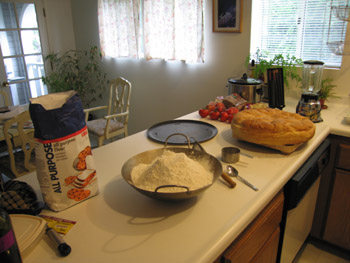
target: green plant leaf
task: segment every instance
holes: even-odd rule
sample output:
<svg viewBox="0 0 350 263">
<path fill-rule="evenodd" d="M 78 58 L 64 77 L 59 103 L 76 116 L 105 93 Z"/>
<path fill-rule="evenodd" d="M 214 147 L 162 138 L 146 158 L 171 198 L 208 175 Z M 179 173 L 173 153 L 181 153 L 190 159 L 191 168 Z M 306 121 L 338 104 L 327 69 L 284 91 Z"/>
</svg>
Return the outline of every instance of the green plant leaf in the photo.
<svg viewBox="0 0 350 263">
<path fill-rule="evenodd" d="M 100 51 L 96 46 L 92 46 L 89 51 L 71 50 L 62 53 L 50 54 L 44 58 L 52 65 L 53 69 L 46 77 L 42 77 L 44 84 L 48 86 L 50 92 L 58 92 L 67 91 L 73 89 L 80 95 L 83 105 L 88 107 L 92 101 L 96 100 L 96 96 L 91 96 L 91 94 L 98 94 L 98 97 L 102 97 L 108 82 L 106 78 L 106 74 L 102 74 L 100 66 L 102 57 Z"/>
<path fill-rule="evenodd" d="M 269 68 L 278 67 L 283 67 L 283 76 L 285 85 L 289 88 L 289 79 L 295 80 L 298 87 L 301 82 L 301 77 L 298 72 L 298 67 L 304 65 L 302 60 L 288 54 L 285 56 L 282 54 L 277 54 L 271 58 L 270 54 L 266 51 L 261 50 L 258 48 L 254 54 L 249 54 L 246 58 L 245 64 L 248 66 L 253 58 L 255 61 L 255 66 L 253 70 L 253 78 L 260 79 L 264 80 L 264 75 Z"/>
<path fill-rule="evenodd" d="M 334 92 L 334 88 L 337 86 L 333 84 L 333 79 L 329 78 L 325 78 L 327 79 L 323 79 L 321 83 L 321 88 L 318 93 L 320 99 L 325 99 L 325 100 L 329 98 L 339 99 L 340 97 L 335 95 L 337 94 Z"/>
</svg>

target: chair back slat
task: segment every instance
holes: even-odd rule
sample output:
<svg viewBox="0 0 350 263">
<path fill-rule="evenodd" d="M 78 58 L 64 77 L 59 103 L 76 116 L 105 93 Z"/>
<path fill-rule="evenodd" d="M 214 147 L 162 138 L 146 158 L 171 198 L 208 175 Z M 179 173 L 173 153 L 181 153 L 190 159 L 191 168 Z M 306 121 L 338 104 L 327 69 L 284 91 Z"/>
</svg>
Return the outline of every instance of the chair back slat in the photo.
<svg viewBox="0 0 350 263">
<path fill-rule="evenodd" d="M 9 106 L 9 101 L 7 93 L 3 90 L 1 88 L 0 93 L 0 98 L 1 96 L 4 104 L 3 106 Z"/>
<path fill-rule="evenodd" d="M 110 85 L 108 105 L 100 106 L 88 109 L 84 109 L 85 114 L 85 118 L 87 122 L 87 126 L 89 131 L 89 135 L 92 135 L 98 138 L 98 146 L 102 146 L 105 140 L 114 140 L 117 136 L 121 135 L 128 136 L 128 126 L 130 101 L 132 85 L 129 81 L 121 77 L 116 79 L 110 80 Z M 89 122 L 88 118 L 89 114 L 94 111 L 103 110 L 105 111 L 107 108 L 107 114 L 102 117 L 90 120 Z"/>
<path fill-rule="evenodd" d="M 18 115 L 5 122 L 4 127 L 4 135 L 7 146 L 10 162 L 10 167 L 13 174 L 18 177 L 33 171 L 36 169 L 33 158 L 33 152 L 35 148 L 34 135 L 34 128 L 26 129 L 24 126 L 28 124 L 31 120 L 30 116 L 29 111 L 25 111 Z M 13 134 L 9 131 L 10 129 L 16 131 L 16 134 Z M 16 158 L 19 153 L 23 156 L 20 158 Z"/>
<path fill-rule="evenodd" d="M 110 84 L 111 89 L 110 96 L 110 110 L 109 114 L 113 114 L 117 113 L 128 112 L 129 110 L 130 103 L 131 87 L 131 83 L 127 80 L 123 78 L 119 78 L 112 80 Z M 119 118 L 118 121 L 119 121 L 125 124 L 128 122 L 128 115 Z"/>
</svg>

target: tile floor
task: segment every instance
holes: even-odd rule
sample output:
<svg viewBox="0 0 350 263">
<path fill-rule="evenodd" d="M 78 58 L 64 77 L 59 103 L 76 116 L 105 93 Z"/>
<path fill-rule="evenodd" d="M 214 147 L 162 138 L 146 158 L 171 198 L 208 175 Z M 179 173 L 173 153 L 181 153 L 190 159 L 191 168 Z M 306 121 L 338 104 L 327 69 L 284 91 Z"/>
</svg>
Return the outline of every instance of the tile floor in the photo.
<svg viewBox="0 0 350 263">
<path fill-rule="evenodd" d="M 338 256 L 336 252 L 334 252 L 330 253 L 328 249 L 322 249 L 322 245 L 316 244 L 312 242 L 310 242 L 305 245 L 304 246 L 297 256 L 293 262 L 294 263 L 350 263 L 350 255 L 345 256 L 346 258 Z"/>
</svg>

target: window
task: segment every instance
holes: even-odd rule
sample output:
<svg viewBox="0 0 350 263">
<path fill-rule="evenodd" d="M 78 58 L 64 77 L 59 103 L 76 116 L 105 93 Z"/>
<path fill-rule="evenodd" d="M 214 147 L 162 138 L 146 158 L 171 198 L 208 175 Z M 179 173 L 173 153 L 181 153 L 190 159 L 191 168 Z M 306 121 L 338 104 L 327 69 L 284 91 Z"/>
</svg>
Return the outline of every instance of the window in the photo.
<svg viewBox="0 0 350 263">
<path fill-rule="evenodd" d="M 154 59 L 177 60 L 183 60 L 187 62 L 203 62 L 204 58 L 204 46 L 203 0 L 160 0 L 156 1 L 150 0 L 99 0 L 98 13 L 101 49 L 106 56 L 121 58 L 119 57 Z"/>
<path fill-rule="evenodd" d="M 0 56 L 2 60 L 0 70 L 1 83 L 7 81 L 9 86 L 3 87 L 8 94 L 12 105 L 24 104 L 29 103 L 29 99 L 35 97 L 47 94 L 47 87 L 41 82 L 41 77 L 45 75 L 43 57 L 42 39 L 39 30 L 38 18 L 36 4 L 12 1 L 0 3 L 0 42 L 1 52 Z M 38 0 L 37 4 L 41 4 Z"/>
<path fill-rule="evenodd" d="M 258 49 L 265 51 L 272 57 L 276 54 L 290 55 L 305 60 L 319 60 L 325 62 L 326 66 L 331 67 L 340 68 L 342 60 L 342 56 L 333 54 L 327 45 L 327 41 L 332 40 L 339 40 L 344 41 L 345 36 L 344 31 L 344 25 L 346 29 L 346 22 L 333 19 L 331 27 L 329 26 L 332 1 L 326 0 L 291 0 L 287 1 L 275 0 L 253 0 L 251 42 L 250 52 L 253 53 Z M 345 5 L 347 1 L 339 0 L 335 0 L 337 5 Z"/>
</svg>

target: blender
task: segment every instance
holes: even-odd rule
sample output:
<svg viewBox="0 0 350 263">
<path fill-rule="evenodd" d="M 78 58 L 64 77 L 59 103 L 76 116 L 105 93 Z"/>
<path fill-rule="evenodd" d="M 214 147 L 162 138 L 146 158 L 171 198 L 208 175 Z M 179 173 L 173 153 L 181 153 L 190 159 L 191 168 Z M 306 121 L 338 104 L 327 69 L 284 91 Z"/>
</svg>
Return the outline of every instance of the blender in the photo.
<svg viewBox="0 0 350 263">
<path fill-rule="evenodd" d="M 322 78 L 324 63 L 320 61 L 314 60 L 304 61 L 303 67 L 302 80 L 302 86 L 303 92 L 300 100 L 295 111 L 299 114 L 308 118 L 315 123 L 323 121 L 320 115 L 321 109 L 321 105 L 318 99 L 318 93 L 321 87 Z"/>
</svg>

